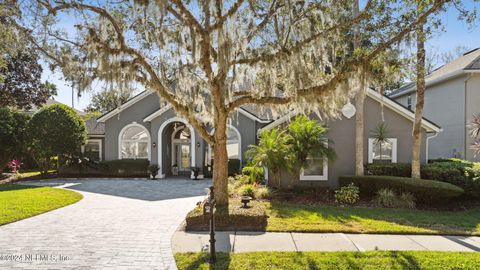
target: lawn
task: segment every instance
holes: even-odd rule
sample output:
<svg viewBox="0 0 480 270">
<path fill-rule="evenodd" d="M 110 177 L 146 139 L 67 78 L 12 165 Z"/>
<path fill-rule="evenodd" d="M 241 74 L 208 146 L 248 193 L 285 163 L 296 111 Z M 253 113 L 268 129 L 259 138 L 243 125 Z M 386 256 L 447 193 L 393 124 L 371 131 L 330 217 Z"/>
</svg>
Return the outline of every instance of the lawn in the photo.
<svg viewBox="0 0 480 270">
<path fill-rule="evenodd" d="M 266 203 L 268 218 L 267 231 L 290 232 L 335 232 L 358 233 L 374 233 L 439 234 L 470 235 L 480 235 L 480 209 L 476 209 L 460 212 L 451 212 L 429 211 L 398 209 L 322 206 L 312 206 L 273 201 Z"/>
<path fill-rule="evenodd" d="M 246 269 L 344 269 L 437 269 L 480 269 L 480 253 L 444 252 L 422 251 L 404 251 L 400 252 L 388 251 L 371 251 L 369 252 L 263 252 L 239 253 L 219 253 L 217 256 L 217 262 L 213 269 L 233 269 L 237 270 Z M 177 253 L 175 256 L 178 268 L 182 270 L 189 269 L 209 269 L 208 260 L 208 255 L 205 253 Z"/>
<path fill-rule="evenodd" d="M 8 184 L 0 185 L 0 225 L 9 223 L 23 219 L 49 211 L 74 203 L 82 199 L 82 195 L 73 191 L 48 187 L 37 187 Z"/>
</svg>

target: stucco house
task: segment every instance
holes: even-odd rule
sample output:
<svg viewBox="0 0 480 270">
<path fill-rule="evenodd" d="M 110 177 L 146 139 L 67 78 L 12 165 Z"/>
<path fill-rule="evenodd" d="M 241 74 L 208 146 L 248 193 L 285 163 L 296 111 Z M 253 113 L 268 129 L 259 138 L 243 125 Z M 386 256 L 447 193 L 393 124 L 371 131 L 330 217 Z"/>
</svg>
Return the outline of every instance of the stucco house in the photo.
<svg viewBox="0 0 480 270">
<path fill-rule="evenodd" d="M 426 77 L 426 85 L 424 111 L 424 116 L 438 124 L 442 127 L 443 131 L 436 136 L 430 139 L 428 156 L 431 158 L 445 158 L 456 157 L 476 161 L 480 161 L 480 157 L 475 157 L 470 147 L 473 141 L 468 132 L 470 122 L 473 115 L 480 113 L 480 48 L 468 52 L 451 62 L 435 70 Z M 410 109 L 415 111 L 416 97 L 415 95 L 416 87 L 415 83 L 410 83 L 389 94 L 389 97 Z"/>
<path fill-rule="evenodd" d="M 180 175 L 191 177 L 191 167 L 200 168 L 199 178 L 208 175 L 213 152 L 211 147 L 201 138 L 196 130 L 184 119 L 176 114 L 171 105 L 161 105 L 160 99 L 156 92 L 146 90 L 134 97 L 118 108 L 88 122 L 89 138 L 84 150 L 100 160 L 133 159 L 149 159 L 151 164 L 159 164 L 161 177 Z M 371 132 L 382 120 L 382 102 L 384 119 L 388 126 L 391 142 L 383 146 L 382 155 L 384 162 L 411 162 L 411 131 L 414 114 L 404 107 L 372 90 L 368 90 L 365 106 L 365 161 L 372 162 L 379 158 L 379 148 L 371 137 Z M 293 184 L 299 186 L 310 186 L 315 185 L 337 187 L 339 176 L 353 174 L 355 169 L 355 118 L 343 118 L 321 121 L 329 128 L 328 137 L 334 143 L 330 146 L 337 152 L 336 161 L 320 160 L 311 160 L 312 167 L 304 169 L 299 181 Z M 250 144 L 257 144 L 260 131 L 283 125 L 294 115 L 293 113 L 275 119 L 266 111 L 260 110 L 254 106 L 245 106 L 230 115 L 228 127 L 228 143 L 227 147 L 229 159 L 236 160 L 240 167 L 246 164 L 245 152 Z M 427 160 L 428 137 L 435 135 L 442 129 L 431 121 L 424 119 L 422 123 L 423 131 L 422 160 Z"/>
</svg>

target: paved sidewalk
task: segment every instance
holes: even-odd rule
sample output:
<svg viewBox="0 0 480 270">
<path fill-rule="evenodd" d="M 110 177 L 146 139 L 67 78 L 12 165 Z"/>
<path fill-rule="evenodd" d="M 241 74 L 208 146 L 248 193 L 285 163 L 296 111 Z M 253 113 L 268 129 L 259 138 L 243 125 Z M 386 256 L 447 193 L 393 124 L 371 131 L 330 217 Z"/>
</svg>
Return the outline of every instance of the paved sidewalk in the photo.
<svg viewBox="0 0 480 270">
<path fill-rule="evenodd" d="M 189 210 L 205 196 L 205 188 L 211 185 L 209 180 L 197 181 L 176 179 L 155 181 L 147 180 L 129 180 L 125 179 L 115 180 L 92 179 L 82 180 L 77 179 L 68 181 L 54 180 L 23 182 L 22 184 L 55 186 L 75 190 L 85 197 L 77 203 L 13 223 L 0 226 L 0 269 L 60 269 L 110 269 L 114 270 L 129 269 L 147 269 L 172 270 L 177 269 L 171 249 L 171 238 Z"/>
<path fill-rule="evenodd" d="M 326 233 L 285 233 L 263 232 L 216 232 L 216 251 L 227 252 L 279 251 L 357 251 L 380 250 L 424 250 L 447 251 L 480 252 L 480 237 L 456 236 L 421 235 L 397 235 Z M 172 249 L 174 253 L 181 252 L 193 252 L 208 251 L 208 244 L 209 236 L 207 232 L 193 232 L 177 231 L 174 235 L 172 241 Z"/>
</svg>

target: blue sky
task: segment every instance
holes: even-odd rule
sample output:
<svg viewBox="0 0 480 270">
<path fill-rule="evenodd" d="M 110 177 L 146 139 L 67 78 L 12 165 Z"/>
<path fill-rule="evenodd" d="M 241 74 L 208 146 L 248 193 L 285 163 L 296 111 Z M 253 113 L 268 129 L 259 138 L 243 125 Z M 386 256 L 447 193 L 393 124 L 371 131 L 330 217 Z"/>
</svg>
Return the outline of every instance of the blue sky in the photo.
<svg viewBox="0 0 480 270">
<path fill-rule="evenodd" d="M 465 46 L 472 49 L 480 47 L 480 22 L 478 19 L 476 24 L 472 26 L 468 26 L 465 22 L 458 20 L 458 11 L 451 7 L 450 9 L 440 17 L 445 28 L 445 31 L 437 33 L 427 41 L 427 50 L 434 50 L 438 53 L 454 50 L 458 46 Z M 62 75 L 57 72 L 53 73 L 45 66 L 43 76 L 42 74 L 43 80 L 47 80 L 57 85 L 58 93 L 54 98 L 58 101 L 71 106 L 72 104 L 72 90 L 68 83 L 62 79 Z M 74 101 L 74 107 L 83 110 L 88 106 L 91 96 L 93 92 L 85 92 L 79 99 L 75 92 Z M 479 3 L 473 3 L 473 1 L 467 0 L 469 1 L 464 1 L 466 6 L 472 8 L 474 4 L 479 8 Z M 100 90 L 98 86 L 94 87 L 94 91 Z"/>
</svg>

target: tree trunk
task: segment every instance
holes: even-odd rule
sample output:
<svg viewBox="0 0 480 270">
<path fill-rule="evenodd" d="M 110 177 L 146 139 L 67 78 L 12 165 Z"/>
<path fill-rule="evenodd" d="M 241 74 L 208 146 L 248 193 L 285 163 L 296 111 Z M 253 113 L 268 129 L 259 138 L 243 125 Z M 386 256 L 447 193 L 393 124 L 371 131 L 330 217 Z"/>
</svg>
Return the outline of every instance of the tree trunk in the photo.
<svg viewBox="0 0 480 270">
<path fill-rule="evenodd" d="M 421 137 L 421 122 L 423 113 L 424 105 L 425 81 L 425 49 L 424 47 L 425 35 L 423 27 L 423 23 L 418 24 L 416 29 L 417 37 L 417 62 L 416 66 L 417 76 L 415 116 L 412 135 L 412 178 L 420 178 L 420 151 L 422 138 Z"/>
<path fill-rule="evenodd" d="M 226 144 L 227 140 L 226 129 L 226 117 L 219 117 L 214 134 L 215 143 L 214 148 L 213 178 L 213 182 L 215 194 L 216 201 L 218 205 L 227 206 L 228 208 L 228 157 Z"/>
<path fill-rule="evenodd" d="M 364 109 L 365 91 L 367 90 L 362 87 L 356 96 L 355 103 L 356 110 L 357 110 L 355 118 L 355 142 L 356 146 L 355 151 L 355 161 L 356 165 L 355 172 L 358 177 L 364 175 Z M 356 25 L 354 29 L 354 50 L 360 47 L 360 38 L 358 25 Z M 353 6 L 353 17 L 356 17 L 359 12 L 359 1 L 355 0 Z"/>
</svg>

